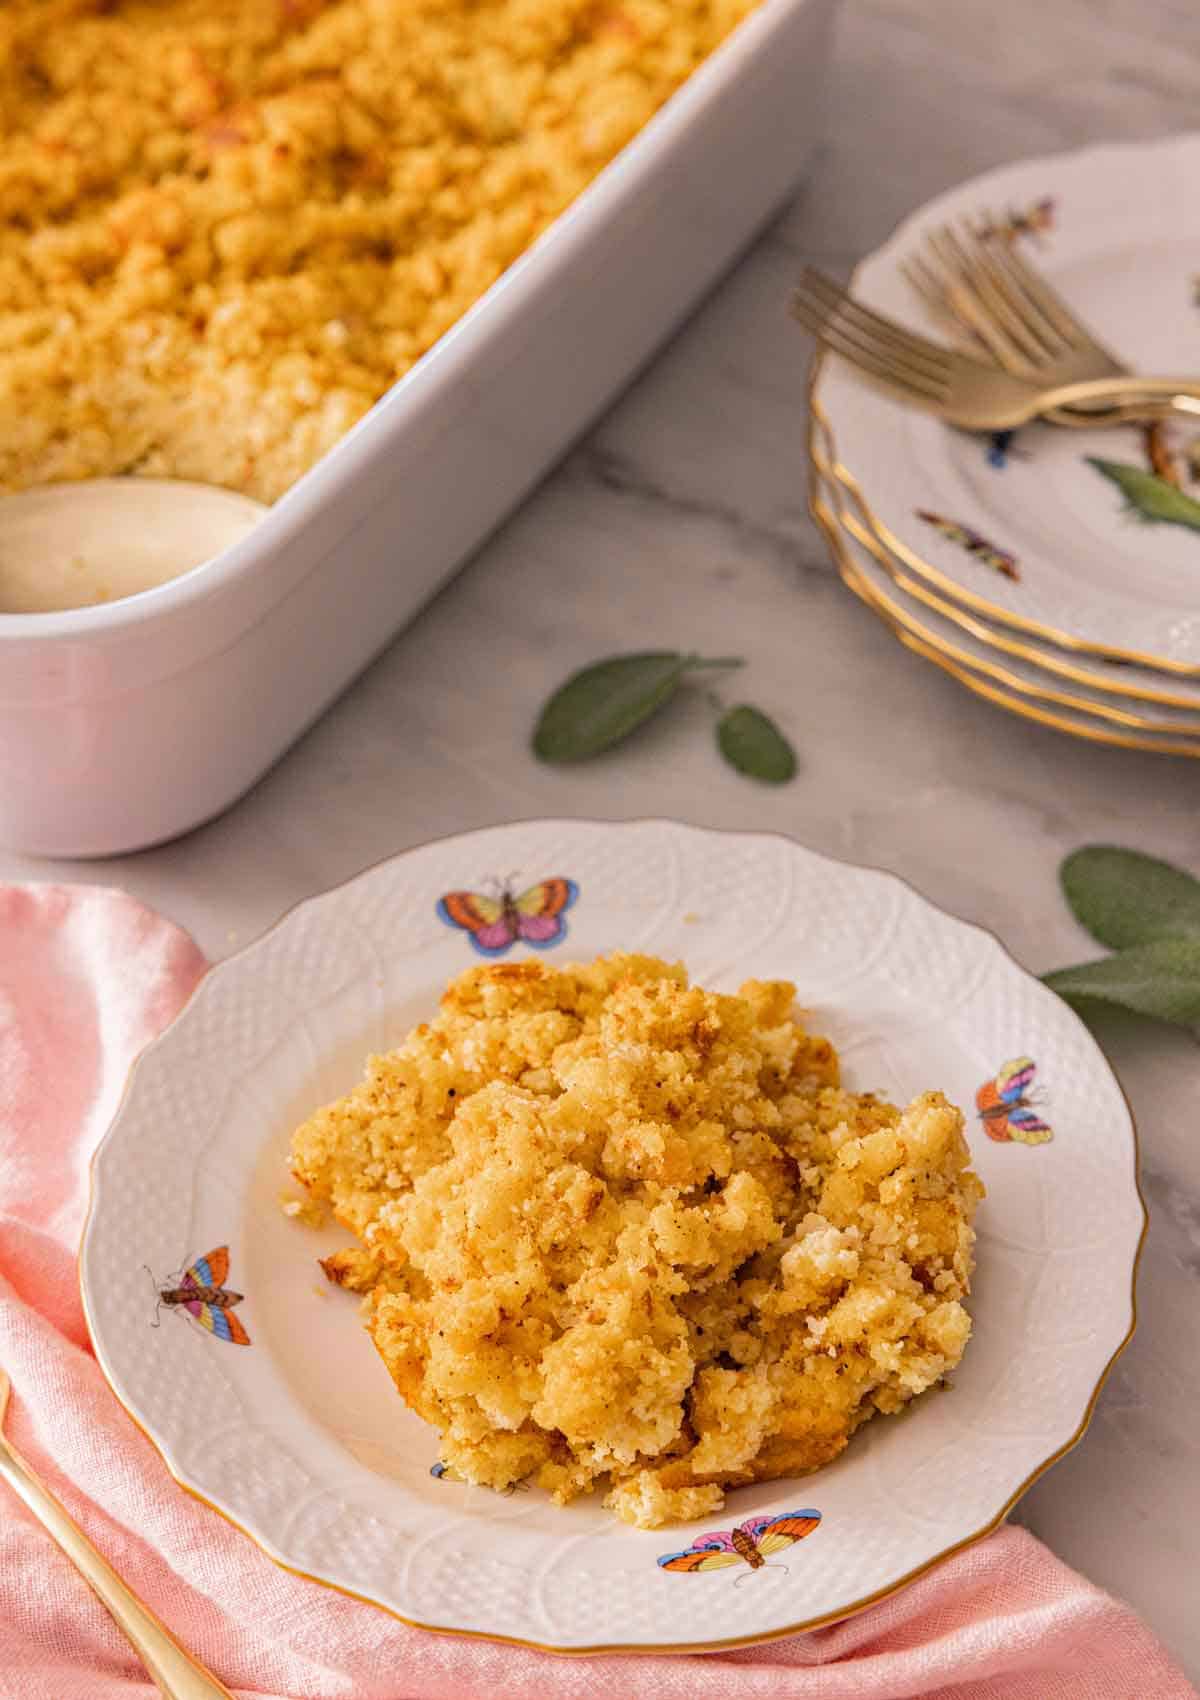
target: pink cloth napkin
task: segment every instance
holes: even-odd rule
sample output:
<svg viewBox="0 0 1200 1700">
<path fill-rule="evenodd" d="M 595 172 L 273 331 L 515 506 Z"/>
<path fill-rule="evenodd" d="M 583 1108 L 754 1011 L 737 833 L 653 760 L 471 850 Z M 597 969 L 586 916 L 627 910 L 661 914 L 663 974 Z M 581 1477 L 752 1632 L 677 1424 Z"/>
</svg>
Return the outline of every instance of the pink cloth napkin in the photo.
<svg viewBox="0 0 1200 1700">
<path fill-rule="evenodd" d="M 117 1105 L 130 1060 L 178 1009 L 207 966 L 188 936 L 122 893 L 83 886 L 0 887 L 0 1361 L 13 1379 L 9 1434 L 112 1563 L 193 1652 L 238 1693 L 303 1700 L 571 1700 L 591 1696 L 646 1696 L 653 1700 L 901 1700 L 1197 1700 L 1194 1691 L 1134 1613 L 1061 1564 L 1026 1531 L 1007 1527 L 876 1607 L 841 1625 L 731 1654 L 625 1659 L 567 1659 L 409 1629 L 382 1612 L 284 1573 L 217 1515 L 181 1492 L 109 1391 L 89 1348 L 77 1290 L 75 1255 L 86 1202 L 88 1160 Z M 0 1695 L 11 1700 L 151 1700 L 153 1688 L 106 1614 L 29 1513 L 0 1485 Z"/>
</svg>

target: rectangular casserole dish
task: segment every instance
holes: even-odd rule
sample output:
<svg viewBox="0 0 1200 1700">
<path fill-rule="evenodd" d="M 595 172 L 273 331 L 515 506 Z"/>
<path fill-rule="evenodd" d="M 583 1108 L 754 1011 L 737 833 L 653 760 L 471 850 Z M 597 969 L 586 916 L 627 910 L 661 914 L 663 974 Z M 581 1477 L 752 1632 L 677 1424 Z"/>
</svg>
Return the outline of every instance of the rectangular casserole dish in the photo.
<svg viewBox="0 0 1200 1700">
<path fill-rule="evenodd" d="M 119 603 L 53 614 L 0 615 L 0 843 L 28 853 L 73 857 L 118 854 L 172 838 L 219 813 L 251 786 L 424 604 L 613 396 L 787 195 L 802 174 L 820 135 L 834 0 L 764 0 L 571 206 L 346 437 L 287 492 L 248 538 L 182 578 Z"/>
</svg>

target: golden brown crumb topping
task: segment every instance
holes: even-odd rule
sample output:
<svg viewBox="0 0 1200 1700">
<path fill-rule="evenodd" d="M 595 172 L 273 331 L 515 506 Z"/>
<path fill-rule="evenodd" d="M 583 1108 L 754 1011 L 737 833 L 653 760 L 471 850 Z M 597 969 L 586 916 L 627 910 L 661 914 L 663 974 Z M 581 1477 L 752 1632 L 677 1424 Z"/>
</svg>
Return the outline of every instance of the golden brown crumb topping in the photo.
<svg viewBox="0 0 1200 1700">
<path fill-rule="evenodd" d="M 80 0 L 6 0 L 0 8 L 0 488 L 132 470 L 217 482 L 271 501 L 333 444 L 554 219 L 756 2 L 752 0 Z"/>
</svg>

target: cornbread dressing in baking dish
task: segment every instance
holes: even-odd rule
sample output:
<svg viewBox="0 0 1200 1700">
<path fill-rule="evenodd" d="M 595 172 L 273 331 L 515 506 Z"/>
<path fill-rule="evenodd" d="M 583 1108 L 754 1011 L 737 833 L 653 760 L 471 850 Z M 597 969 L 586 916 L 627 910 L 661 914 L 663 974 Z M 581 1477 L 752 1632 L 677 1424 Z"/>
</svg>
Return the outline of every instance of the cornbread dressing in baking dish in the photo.
<svg viewBox="0 0 1200 1700">
<path fill-rule="evenodd" d="M 291 1139 L 294 1175 L 356 1235 L 358 1243 L 324 1261 L 329 1278 L 367 1294 L 364 1313 L 375 1344 L 404 1400 L 441 1433 L 441 1458 L 466 1480 L 500 1489 L 532 1475 L 562 1503 L 601 1484 L 616 1515 L 646 1528 L 716 1510 L 727 1487 L 810 1471 L 834 1459 L 866 1418 L 897 1411 L 959 1363 L 971 1329 L 966 1308 L 980 1183 L 970 1168 L 961 1113 L 933 1091 L 903 1109 L 840 1088 L 834 1048 L 797 1023 L 792 984 L 750 981 L 733 997 L 690 986 L 683 968 L 643 956 L 620 955 L 555 970 L 537 961 L 475 967 L 450 983 L 436 1018 L 370 1064 L 363 1084 L 301 1125 Z"/>
<path fill-rule="evenodd" d="M 0 488 L 131 472 L 217 483 L 270 502 L 328 450 L 550 224 L 757 2 L 753 0 L 8 0 L 0 8 Z"/>
</svg>

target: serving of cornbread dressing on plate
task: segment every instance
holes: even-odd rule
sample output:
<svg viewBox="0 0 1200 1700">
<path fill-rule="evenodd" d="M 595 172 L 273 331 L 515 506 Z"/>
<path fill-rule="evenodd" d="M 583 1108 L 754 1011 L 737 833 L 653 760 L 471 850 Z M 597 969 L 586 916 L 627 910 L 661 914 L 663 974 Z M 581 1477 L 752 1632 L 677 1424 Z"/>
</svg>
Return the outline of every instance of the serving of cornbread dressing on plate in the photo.
<svg viewBox="0 0 1200 1700">
<path fill-rule="evenodd" d="M 0 10 L 0 488 L 131 472 L 220 484 L 270 502 L 327 451 L 526 249 L 749 11 L 751 0 L 252 0 L 9 0 Z"/>
<path fill-rule="evenodd" d="M 96 1161 L 80 1266 L 85 1308 L 99 1366 L 181 1483 L 224 1513 L 281 1563 L 435 1629 L 505 1637 L 565 1653 L 712 1649 L 843 1619 L 997 1525 L 1024 1489 L 1083 1435 L 1101 1382 L 1133 1326 L 1132 1276 L 1145 1225 L 1128 1106 L 1095 1040 L 1068 1007 L 981 931 L 944 913 L 889 874 L 832 861 L 776 836 L 713 832 L 666 821 L 589 822 L 558 819 L 495 826 L 406 852 L 296 909 L 254 944 L 213 967 L 179 1017 L 143 1055 Z M 558 938 L 511 945 L 484 966 L 445 898 L 509 874 L 519 890 L 538 880 L 575 889 Z M 223 1247 L 248 1346 L 219 1339 L 176 1309 L 158 1327 L 144 1264 L 163 1275 Z M 734 1527 L 819 1512 L 810 1536 L 762 1566 L 704 1570 L 661 1563 Z M 997 1139 L 978 1107 L 1010 1059 L 1033 1058 L 1053 1139 L 1035 1146 Z"/>
<path fill-rule="evenodd" d="M 367 1327 L 402 1397 L 441 1432 L 441 1459 L 461 1478 L 501 1490 L 532 1476 L 561 1503 L 601 1485 L 618 1517 L 645 1528 L 706 1515 L 721 1506 L 725 1488 L 813 1471 L 837 1457 L 856 1428 L 876 1412 L 896 1413 L 959 1363 L 972 1326 L 966 1308 L 981 1184 L 971 1169 L 961 1113 L 935 1091 L 904 1108 L 840 1088 L 835 1050 L 796 1021 L 791 983 L 747 981 L 735 997 L 689 985 L 684 968 L 647 956 L 614 954 L 584 966 L 525 961 L 474 967 L 450 982 L 435 1018 L 369 1065 L 364 1083 L 299 1126 L 290 1144 L 294 1174 L 359 1240 L 324 1261 L 330 1279 L 367 1294 Z"/>
</svg>

